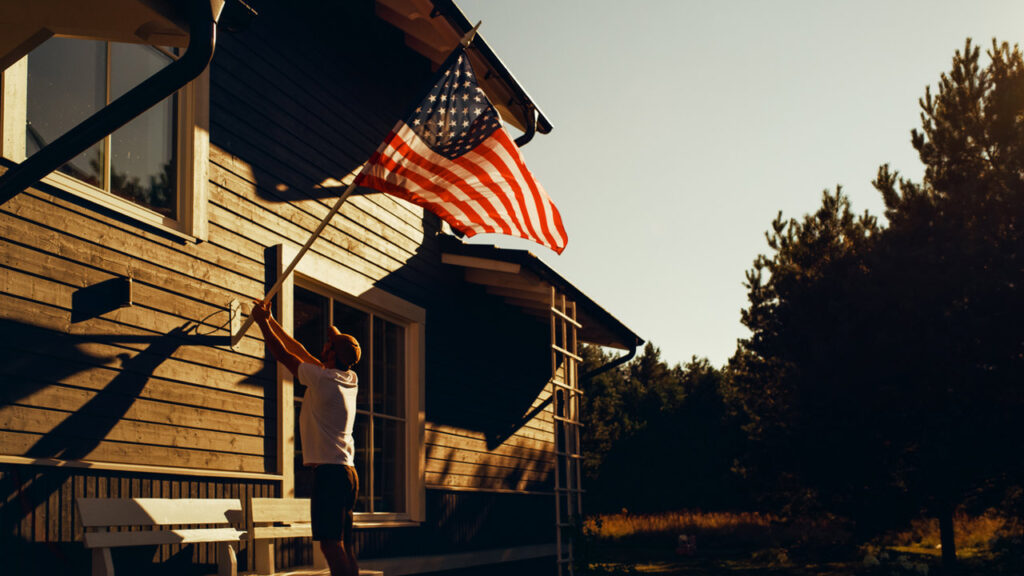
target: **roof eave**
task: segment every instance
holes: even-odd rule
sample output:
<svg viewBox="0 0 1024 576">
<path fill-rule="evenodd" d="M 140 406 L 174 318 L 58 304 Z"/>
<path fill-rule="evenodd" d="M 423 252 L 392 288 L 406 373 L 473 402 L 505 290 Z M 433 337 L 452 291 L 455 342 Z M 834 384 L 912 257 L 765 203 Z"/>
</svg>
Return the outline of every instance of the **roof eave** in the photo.
<svg viewBox="0 0 1024 576">
<path fill-rule="evenodd" d="M 518 270 L 525 269 L 548 284 L 553 286 L 577 304 L 577 315 L 583 325 L 584 340 L 594 344 L 626 350 L 634 349 L 644 343 L 643 339 L 596 302 L 565 278 L 527 250 L 505 249 L 494 246 L 465 244 L 452 237 L 446 237 L 442 245 L 442 254 L 456 255 L 477 261 L 447 259 L 449 263 L 457 263 L 467 268 L 472 267 L 482 268 L 489 267 L 496 272 L 504 272 L 508 274 L 519 274 Z M 500 263 L 508 264 L 503 268 Z"/>
<path fill-rule="evenodd" d="M 465 15 L 452 0 L 376 0 L 378 16 L 404 32 L 408 46 L 428 59 L 435 65 L 439 65 L 456 46 L 458 42 L 473 26 Z M 498 109 L 504 120 L 526 134 L 532 135 L 534 131 L 547 135 L 554 127 L 536 103 L 484 39 L 479 31 L 468 50 L 478 74 L 478 80 L 492 102 Z"/>
</svg>

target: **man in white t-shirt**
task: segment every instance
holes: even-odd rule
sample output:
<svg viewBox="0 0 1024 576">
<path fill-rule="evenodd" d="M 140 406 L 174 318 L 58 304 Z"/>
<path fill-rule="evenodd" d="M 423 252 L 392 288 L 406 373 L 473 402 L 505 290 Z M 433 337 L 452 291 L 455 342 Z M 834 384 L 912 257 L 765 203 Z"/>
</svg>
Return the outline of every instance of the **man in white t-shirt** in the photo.
<svg viewBox="0 0 1024 576">
<path fill-rule="evenodd" d="M 333 326 L 321 355 L 322 361 L 311 354 L 272 317 L 268 302 L 254 301 L 252 316 L 259 327 L 274 358 L 285 366 L 306 389 L 300 414 L 300 431 L 304 465 L 314 467 L 314 481 L 311 508 L 313 539 L 318 541 L 330 568 L 331 576 L 358 576 L 358 568 L 352 545 L 353 511 L 358 491 L 358 478 L 354 465 L 354 444 L 352 435 L 358 386 L 357 375 L 351 368 L 359 361 L 361 354 L 360 344 L 353 336 L 342 333 Z"/>
</svg>

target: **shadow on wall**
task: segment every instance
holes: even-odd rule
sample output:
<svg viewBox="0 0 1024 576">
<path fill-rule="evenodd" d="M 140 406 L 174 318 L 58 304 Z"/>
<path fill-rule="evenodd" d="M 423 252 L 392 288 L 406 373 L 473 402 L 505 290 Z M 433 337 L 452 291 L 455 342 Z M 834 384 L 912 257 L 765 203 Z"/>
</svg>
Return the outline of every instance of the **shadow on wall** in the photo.
<svg viewBox="0 0 1024 576">
<path fill-rule="evenodd" d="M 215 184 L 222 187 L 224 197 L 238 196 L 245 200 L 237 211 L 244 219 L 253 199 L 276 213 L 246 224 L 257 227 L 249 237 L 264 246 L 283 241 L 301 245 L 345 189 L 340 182 L 358 171 L 411 103 L 420 97 L 433 72 L 428 61 L 405 46 L 403 33 L 375 16 L 372 5 L 318 1 L 307 4 L 308 11 L 286 9 L 269 2 L 257 7 L 260 15 L 244 33 L 224 37 L 210 67 L 217 80 L 211 86 L 211 142 Z M 490 448 L 498 446 L 533 417 L 534 403 L 550 376 L 549 328 L 500 301 L 465 286 L 460 270 L 441 264 L 434 237 L 440 232 L 440 222 L 430 213 L 422 217 L 423 246 L 414 220 L 421 209 L 401 201 L 371 199 L 355 209 L 344 207 L 312 249 L 366 276 L 378 278 L 375 286 L 431 311 L 427 329 L 428 419 L 485 432 Z M 381 197 L 381 193 L 358 190 L 365 197 Z"/>
<path fill-rule="evenodd" d="M 255 194 L 265 202 L 290 203 L 313 199 L 328 201 L 342 194 L 341 181 L 360 169 L 432 75 L 429 61 L 405 46 L 404 33 L 376 16 L 373 4 L 311 0 L 299 7 L 271 2 L 258 2 L 259 16 L 244 33 L 227 35 L 219 41 L 210 72 L 218 79 L 211 87 L 211 143 L 248 163 L 243 166 L 223 166 L 249 182 L 256 183 Z"/>
<path fill-rule="evenodd" d="M 463 285 L 459 293 L 453 294 L 444 310 L 443 317 L 432 321 L 427 350 L 430 390 L 426 399 L 427 421 L 484 432 L 489 450 L 498 447 L 546 408 L 546 404 L 535 405 L 546 389 L 551 377 L 551 358 L 549 344 L 549 326 L 486 294 L 479 287 Z"/>
<path fill-rule="evenodd" d="M 81 460 L 87 458 L 125 416 L 152 377 L 155 370 L 184 345 L 219 343 L 225 338 L 195 335 L 196 324 L 188 322 L 164 335 L 70 334 L 9 320 L 0 321 L 0 430 L 6 442 L 2 453 L 37 459 Z M 13 557 L 31 559 L 35 573 L 75 573 L 88 563 L 82 563 L 80 543 L 74 542 L 73 499 L 67 480 L 72 471 L 48 467 L 37 469 L 13 465 L 0 467 L 0 541 L 4 550 L 21 550 Z M 125 352 L 102 356 L 89 350 L 93 344 L 123 345 Z M 49 567 L 40 567 L 39 562 L 54 563 Z M 191 562 L 191 551 L 183 555 Z M 78 469 L 78 474 L 91 474 Z"/>
</svg>

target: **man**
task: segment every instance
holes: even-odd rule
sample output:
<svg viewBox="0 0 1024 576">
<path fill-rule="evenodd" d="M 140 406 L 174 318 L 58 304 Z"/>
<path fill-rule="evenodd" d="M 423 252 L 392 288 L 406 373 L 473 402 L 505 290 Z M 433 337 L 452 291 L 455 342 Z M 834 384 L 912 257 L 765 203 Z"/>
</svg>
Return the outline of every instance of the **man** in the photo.
<svg viewBox="0 0 1024 576">
<path fill-rule="evenodd" d="M 354 465 L 354 443 L 352 435 L 358 386 L 357 375 L 351 368 L 360 360 L 361 350 L 358 341 L 350 335 L 343 334 L 333 325 L 321 355 L 322 361 L 310 354 L 303 345 L 286 333 L 272 316 L 268 302 L 254 301 L 252 316 L 259 327 L 274 358 L 285 366 L 306 389 L 300 413 L 300 431 L 304 465 L 314 467 L 314 481 L 311 504 L 313 540 L 318 541 L 329 566 L 331 576 L 358 576 L 358 568 L 352 546 L 353 510 L 358 490 L 358 478 Z"/>
</svg>

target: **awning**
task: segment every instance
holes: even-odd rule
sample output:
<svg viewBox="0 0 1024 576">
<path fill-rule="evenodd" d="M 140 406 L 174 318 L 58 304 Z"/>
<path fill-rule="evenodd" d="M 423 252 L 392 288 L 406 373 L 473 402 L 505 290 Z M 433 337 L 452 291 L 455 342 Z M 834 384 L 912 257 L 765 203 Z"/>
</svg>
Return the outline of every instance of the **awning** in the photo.
<svg viewBox="0 0 1024 576">
<path fill-rule="evenodd" d="M 579 337 L 583 342 L 630 351 L 643 344 L 644 340 L 568 281 L 527 250 L 502 249 L 494 246 L 465 244 L 454 238 L 444 238 L 442 245 L 442 263 L 462 268 L 466 282 L 483 286 L 487 293 L 502 299 L 508 305 L 520 308 L 524 312 L 545 321 L 551 317 L 551 291 L 552 287 L 576 303 L 576 319 L 582 326 Z"/>
<path fill-rule="evenodd" d="M 60 35 L 130 43 L 143 43 L 163 46 L 186 47 L 189 39 L 187 22 L 181 3 L 168 0 L 31 0 L 23 1 L 0 2 L 0 69 L 5 69 L 50 37 Z M 222 0 L 216 4 L 223 5 Z"/>
</svg>

